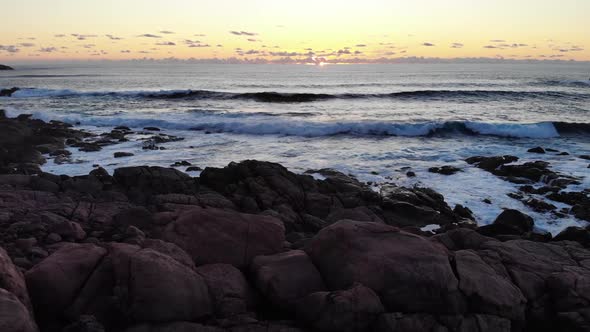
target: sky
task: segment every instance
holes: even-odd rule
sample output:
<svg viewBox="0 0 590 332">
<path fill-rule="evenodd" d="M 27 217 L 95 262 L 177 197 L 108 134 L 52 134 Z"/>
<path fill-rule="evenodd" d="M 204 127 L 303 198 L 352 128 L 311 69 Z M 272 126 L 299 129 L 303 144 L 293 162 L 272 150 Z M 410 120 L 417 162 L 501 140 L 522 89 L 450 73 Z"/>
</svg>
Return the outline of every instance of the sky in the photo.
<svg viewBox="0 0 590 332">
<path fill-rule="evenodd" d="M 590 0 L 368 0 L 359 1 L 311 0 L 73 0 L 19 0 L 3 2 L 0 23 L 0 62 L 36 60 L 76 60 L 99 59 L 117 60 L 150 58 L 258 60 L 276 62 L 380 62 L 398 58 L 415 57 L 440 58 L 473 58 L 590 60 Z"/>
</svg>

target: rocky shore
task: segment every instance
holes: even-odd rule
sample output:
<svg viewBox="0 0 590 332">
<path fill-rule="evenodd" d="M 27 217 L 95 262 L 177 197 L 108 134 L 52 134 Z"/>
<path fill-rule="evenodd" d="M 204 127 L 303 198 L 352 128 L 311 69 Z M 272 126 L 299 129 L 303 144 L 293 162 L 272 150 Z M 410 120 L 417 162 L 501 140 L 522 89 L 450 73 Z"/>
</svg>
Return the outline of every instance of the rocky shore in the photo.
<svg viewBox="0 0 590 332">
<path fill-rule="evenodd" d="M 0 70 L 13 70 L 15 69 L 9 66 L 0 64 Z"/>
<path fill-rule="evenodd" d="M 312 170 L 307 174 L 294 174 L 279 164 L 252 160 L 232 163 L 222 168 L 205 168 L 196 178 L 176 169 L 146 166 L 118 168 L 111 174 L 99 166 L 83 177 L 44 173 L 40 167 L 48 158 L 69 163 L 70 149 L 90 151 L 125 141 L 133 130 L 121 126 L 101 135 L 84 132 L 58 121 L 44 122 L 25 115 L 10 119 L 0 115 L 0 330 L 8 332 L 61 331 L 65 332 L 282 331 L 590 331 L 590 229 L 571 227 L 554 237 L 535 229 L 533 218 L 515 210 L 504 210 L 492 224 L 478 227 L 468 207 L 447 205 L 443 196 L 432 189 L 386 185 L 378 192 L 351 176 L 331 169 Z M 580 179 L 555 172 L 544 162 L 521 163 L 513 156 L 475 156 L 466 162 L 522 187 L 516 198 L 537 208 L 590 221 L 589 191 L 562 191 Z M 145 149 L 161 149 L 163 144 L 183 139 L 158 132 L 157 128 L 145 128 Z M 431 171 L 451 176 L 460 170 L 442 166 Z M 550 200 L 566 204 L 569 208 L 550 207 Z"/>
</svg>

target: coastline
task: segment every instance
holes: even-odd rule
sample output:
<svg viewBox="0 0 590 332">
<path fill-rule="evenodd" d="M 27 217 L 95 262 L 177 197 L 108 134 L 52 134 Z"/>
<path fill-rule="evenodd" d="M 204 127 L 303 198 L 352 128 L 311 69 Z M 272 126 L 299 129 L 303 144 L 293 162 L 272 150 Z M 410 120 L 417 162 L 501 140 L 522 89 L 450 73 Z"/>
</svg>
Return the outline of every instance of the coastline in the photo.
<svg viewBox="0 0 590 332">
<path fill-rule="evenodd" d="M 118 168 L 111 175 L 99 166 L 85 176 L 69 176 L 44 173 L 40 167 L 47 155 L 68 162 L 69 148 L 91 151 L 124 142 L 131 129 L 120 127 L 101 135 L 84 132 L 58 121 L 46 122 L 25 116 L 0 119 L 2 147 L 0 184 L 2 267 L 3 300 L 20 303 L 12 307 L 15 324 L 25 331 L 48 331 L 96 326 L 112 331 L 161 331 L 184 329 L 220 331 L 365 331 L 405 331 L 444 328 L 451 330 L 508 331 L 533 330 L 537 331 L 584 330 L 590 325 L 587 310 L 588 289 L 583 287 L 590 274 L 590 230 L 570 227 L 555 237 L 535 230 L 533 218 L 514 210 L 503 211 L 492 225 L 477 226 L 468 206 L 448 206 L 444 197 L 432 189 L 389 185 L 377 192 L 368 184 L 329 168 L 298 175 L 275 163 L 250 160 L 230 164 L 223 168 L 204 168 L 196 178 L 173 168 L 143 166 Z M 551 209 L 543 199 L 530 200 L 529 194 L 556 199 L 572 207 L 566 213 L 589 220 L 588 192 L 561 192 L 577 178 L 552 171 L 545 162 L 519 163 L 511 156 L 475 156 L 466 162 L 510 182 L 524 181 L 521 198 L 540 209 Z M 181 138 L 159 132 L 157 128 L 146 128 L 146 149 L 158 149 Z M 443 166 L 431 171 L 451 174 L 457 170 Z"/>
</svg>

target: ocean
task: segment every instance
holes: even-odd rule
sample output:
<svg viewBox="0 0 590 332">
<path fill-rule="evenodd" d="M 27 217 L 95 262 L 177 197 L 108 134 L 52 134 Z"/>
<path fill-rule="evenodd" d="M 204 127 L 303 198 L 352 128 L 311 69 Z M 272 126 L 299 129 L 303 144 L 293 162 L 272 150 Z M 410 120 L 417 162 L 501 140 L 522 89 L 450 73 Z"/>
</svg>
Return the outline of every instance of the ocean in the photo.
<svg viewBox="0 0 590 332">
<path fill-rule="evenodd" d="M 583 183 L 567 188 L 578 191 L 590 187 L 589 162 L 575 156 L 590 153 L 590 67 L 578 63 L 442 64 L 334 65 L 318 66 L 292 65 L 224 65 L 147 62 L 95 62 L 88 63 L 17 66 L 17 70 L 0 72 L 0 88 L 20 87 L 12 97 L 0 97 L 0 107 L 10 115 L 28 113 L 45 120 L 62 120 L 100 134 L 122 124 L 139 130 L 147 126 L 156 126 L 166 133 L 183 137 L 183 141 L 164 144 L 166 150 L 143 150 L 140 134 L 128 142 L 106 147 L 98 152 L 73 152 L 74 163 L 57 165 L 50 159 L 43 169 L 57 174 L 86 175 L 97 163 L 110 171 L 119 167 L 143 164 L 165 166 L 184 159 L 198 166 L 223 166 L 232 161 L 255 159 L 278 162 L 295 172 L 326 168 L 334 168 L 372 183 L 377 191 L 382 183 L 427 186 L 439 191 L 450 205 L 461 204 L 473 210 L 479 224 L 489 224 L 505 208 L 514 208 L 534 216 L 537 228 L 555 233 L 568 226 L 586 224 L 574 217 L 558 218 L 553 214 L 535 212 L 506 194 L 518 191 L 518 186 L 464 163 L 464 159 L 473 156 L 516 155 L 523 161 L 544 160 L 550 162 L 553 170 L 580 177 Z M 428 167 L 455 165 L 464 171 L 450 176 L 428 173 Z M 570 153 L 567 157 L 556 153 L 533 154 L 526 151 L 536 145 Z M 132 158 L 113 158 L 113 152 L 134 152 Z M 418 176 L 411 178 L 405 175 L 412 170 Z M 566 206 L 552 201 L 558 207 Z"/>
</svg>

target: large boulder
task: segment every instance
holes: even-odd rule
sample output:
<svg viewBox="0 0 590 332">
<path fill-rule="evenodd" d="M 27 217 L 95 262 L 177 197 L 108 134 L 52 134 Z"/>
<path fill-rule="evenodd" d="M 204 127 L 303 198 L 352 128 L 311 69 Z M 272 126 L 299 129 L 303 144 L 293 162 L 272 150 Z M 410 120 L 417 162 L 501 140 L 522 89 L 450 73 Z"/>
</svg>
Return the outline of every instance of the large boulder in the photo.
<svg viewBox="0 0 590 332">
<path fill-rule="evenodd" d="M 253 310 L 256 303 L 255 292 L 249 284 L 242 272 L 233 266 L 228 264 L 210 264 L 198 267 L 196 271 L 205 281 L 209 289 L 209 293 L 212 298 L 215 309 L 215 313 L 217 317 L 230 317 L 236 315 L 245 313 Z"/>
<path fill-rule="evenodd" d="M 498 224 L 507 226 L 515 228 L 522 233 L 532 231 L 534 226 L 534 222 L 533 218 L 517 210 L 511 209 L 506 209 L 495 219 L 494 224 Z"/>
<path fill-rule="evenodd" d="M 24 277 L 11 260 L 4 249 L 0 247 L 0 288 L 4 289 L 9 292 L 15 295 L 18 299 L 28 310 L 32 309 Z"/>
<path fill-rule="evenodd" d="M 220 263 L 230 264 L 240 268 L 247 267 L 255 256 L 273 254 L 282 250 L 284 239 L 284 228 L 281 221 L 269 216 L 246 214 L 212 208 L 205 208 L 195 207 L 181 212 L 176 220 L 167 225 L 162 235 L 162 239 L 176 244 L 187 252 L 193 259 L 197 265 Z"/>
<path fill-rule="evenodd" d="M 0 331 L 5 332 L 37 332 L 37 327 L 33 317 L 28 309 L 19 299 L 16 295 L 0 287 Z"/>
<path fill-rule="evenodd" d="M 113 177 L 116 183 L 126 191 L 131 199 L 140 202 L 146 202 L 151 195 L 175 193 L 192 194 L 198 190 L 198 185 L 196 181 L 187 174 L 171 168 L 141 166 L 139 167 L 129 167 L 119 168 L 114 171 Z"/>
<path fill-rule="evenodd" d="M 288 308 L 298 300 L 311 293 L 325 290 L 326 288 L 320 274 L 306 253 L 301 250 L 294 250 L 269 256 L 259 256 L 254 259 L 251 267 L 257 287 L 264 296 L 272 302 L 276 307 Z"/>
<path fill-rule="evenodd" d="M 375 331 L 390 332 L 404 331 L 405 332 L 420 332 L 424 331 L 443 332 L 449 332 L 453 331 L 460 332 L 508 332 L 513 331 L 510 320 L 490 315 L 481 315 L 481 314 L 461 316 L 437 316 L 419 313 L 387 313 L 381 315 L 375 327 Z"/>
<path fill-rule="evenodd" d="M 519 289 L 506 277 L 498 274 L 479 257 L 475 252 L 468 250 L 462 250 L 455 253 L 456 269 L 459 281 L 459 288 L 467 298 L 470 303 L 471 309 L 479 313 L 490 314 L 503 317 L 520 322 L 524 322 L 525 318 L 525 310 L 526 300 Z"/>
<path fill-rule="evenodd" d="M 144 249 L 135 253 L 130 259 L 129 272 L 129 285 L 128 314 L 134 321 L 143 322 L 191 321 L 212 314 L 212 306 L 206 283 L 202 277 L 189 268 L 181 264 L 172 258 L 151 249 Z"/>
<path fill-rule="evenodd" d="M 370 289 L 360 284 L 355 284 L 350 289 L 332 292 L 318 292 L 310 294 L 298 303 L 297 308 L 297 316 L 305 322 L 320 331 L 365 331 L 384 310 L 383 306 L 378 296 Z"/>
<path fill-rule="evenodd" d="M 63 312 L 74 300 L 78 293 L 107 251 L 103 248 L 90 244 L 70 244 L 62 247 L 30 270 L 25 274 L 27 286 L 33 303 L 35 314 L 41 326 L 51 326 L 60 322 L 63 318 Z"/>
<path fill-rule="evenodd" d="M 331 289 L 345 289 L 358 282 L 370 288 L 378 293 L 389 311 L 416 312 L 451 313 L 464 312 L 465 304 L 458 286 L 458 281 L 453 272 L 449 259 L 449 254 L 446 248 L 437 242 L 412 234 L 401 231 L 394 227 L 377 223 L 341 221 L 321 230 L 305 248 L 327 285 Z"/>
</svg>

